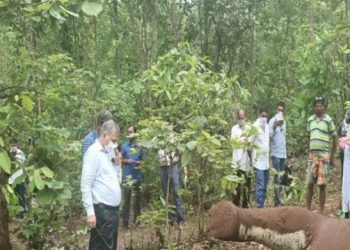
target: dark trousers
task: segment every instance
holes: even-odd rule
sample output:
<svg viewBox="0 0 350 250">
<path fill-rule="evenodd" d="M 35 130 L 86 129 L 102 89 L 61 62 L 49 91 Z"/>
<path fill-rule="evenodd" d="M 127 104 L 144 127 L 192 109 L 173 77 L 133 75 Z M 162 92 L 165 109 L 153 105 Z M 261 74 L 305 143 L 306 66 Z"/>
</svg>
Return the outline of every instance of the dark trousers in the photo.
<svg viewBox="0 0 350 250">
<path fill-rule="evenodd" d="M 141 213 L 141 181 L 139 180 L 140 181 L 135 181 L 131 188 L 129 187 L 125 187 L 124 190 L 124 202 L 122 215 L 123 217 L 123 225 L 124 227 L 128 227 L 129 223 L 130 212 L 130 208 L 132 192 L 134 192 L 135 197 L 134 208 L 134 223 L 136 223 L 137 218 Z"/>
<path fill-rule="evenodd" d="M 25 194 L 26 190 L 25 183 L 21 183 L 16 185 L 15 189 L 14 189 L 18 197 L 19 204 L 23 209 L 22 213 L 21 211 L 21 216 L 23 216 L 23 213 L 27 211 L 27 206 L 25 200 Z"/>
<path fill-rule="evenodd" d="M 165 198 L 168 190 L 168 177 L 170 177 L 169 184 L 169 197 L 171 193 L 170 190 L 172 190 L 173 196 L 175 200 L 176 214 L 177 223 L 180 223 L 184 221 L 184 216 L 182 208 L 182 201 L 181 197 L 179 193 L 180 185 L 179 168 L 177 163 L 170 166 L 161 166 L 160 169 L 160 173 L 162 189 Z"/>
<path fill-rule="evenodd" d="M 94 208 L 96 219 L 96 227 L 91 230 L 89 244 L 89 250 L 114 250 L 117 248 L 118 226 L 118 207 L 113 207 L 102 204 L 94 204 Z"/>
<path fill-rule="evenodd" d="M 236 193 L 237 194 L 233 195 L 233 203 L 238 206 L 240 206 L 241 195 L 243 192 L 243 200 L 242 207 L 244 208 L 248 208 L 250 198 L 251 184 L 251 178 L 248 173 L 247 171 L 239 170 L 238 169 L 237 175 L 238 177 L 242 177 L 243 176 L 245 180 L 244 184 L 241 184 L 241 183 L 237 186 Z"/>
</svg>

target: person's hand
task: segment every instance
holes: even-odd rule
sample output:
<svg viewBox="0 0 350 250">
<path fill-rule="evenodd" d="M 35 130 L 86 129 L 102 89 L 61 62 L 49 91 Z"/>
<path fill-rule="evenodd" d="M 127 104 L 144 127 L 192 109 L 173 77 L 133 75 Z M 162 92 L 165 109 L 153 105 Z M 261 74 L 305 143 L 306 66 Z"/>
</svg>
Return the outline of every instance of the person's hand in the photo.
<svg viewBox="0 0 350 250">
<path fill-rule="evenodd" d="M 115 157 L 115 161 L 114 159 L 116 165 L 119 166 L 123 165 L 122 164 L 122 155 L 119 151 L 119 153 L 116 153 Z"/>
<path fill-rule="evenodd" d="M 96 216 L 94 215 L 90 215 L 89 217 L 88 215 L 86 220 L 89 228 L 95 228 L 96 226 Z"/>
</svg>

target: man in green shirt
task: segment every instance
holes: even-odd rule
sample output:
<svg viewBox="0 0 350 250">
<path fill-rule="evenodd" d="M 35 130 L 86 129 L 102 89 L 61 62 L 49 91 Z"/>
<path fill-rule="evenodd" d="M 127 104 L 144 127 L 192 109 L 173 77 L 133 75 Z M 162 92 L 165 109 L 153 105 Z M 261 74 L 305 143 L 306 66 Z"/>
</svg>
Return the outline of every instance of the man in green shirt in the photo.
<svg viewBox="0 0 350 250">
<path fill-rule="evenodd" d="M 309 149 L 308 151 L 309 155 L 307 177 L 307 194 L 306 199 L 307 203 L 307 207 L 310 211 L 313 192 L 313 187 L 316 182 L 319 187 L 319 195 L 320 213 L 323 214 L 326 196 L 326 187 L 329 169 L 329 165 L 334 166 L 334 157 L 337 146 L 337 137 L 335 125 L 331 117 L 325 113 L 325 100 L 321 97 L 316 97 L 314 103 L 314 110 L 315 114 L 308 119 L 307 130 L 309 133 Z M 332 147 L 330 152 L 330 144 L 332 140 Z"/>
</svg>

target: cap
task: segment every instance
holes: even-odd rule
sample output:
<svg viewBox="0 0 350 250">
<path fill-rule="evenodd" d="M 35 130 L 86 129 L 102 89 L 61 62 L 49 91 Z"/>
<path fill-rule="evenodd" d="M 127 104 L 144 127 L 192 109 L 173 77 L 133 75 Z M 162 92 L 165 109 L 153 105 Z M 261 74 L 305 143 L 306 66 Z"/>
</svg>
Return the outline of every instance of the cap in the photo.
<svg viewBox="0 0 350 250">
<path fill-rule="evenodd" d="M 98 114 L 97 121 L 97 125 L 102 126 L 104 122 L 109 121 L 107 120 L 112 120 L 113 118 L 111 113 L 107 110 L 103 110 Z"/>
</svg>

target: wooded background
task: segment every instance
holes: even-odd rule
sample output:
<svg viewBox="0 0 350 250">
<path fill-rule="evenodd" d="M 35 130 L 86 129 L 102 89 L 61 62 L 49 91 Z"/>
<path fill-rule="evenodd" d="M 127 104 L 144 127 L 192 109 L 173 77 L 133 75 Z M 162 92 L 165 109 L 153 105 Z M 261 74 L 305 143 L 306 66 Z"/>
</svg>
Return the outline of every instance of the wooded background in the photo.
<svg viewBox="0 0 350 250">
<path fill-rule="evenodd" d="M 8 174 L 15 171 L 7 152 L 9 138 L 17 137 L 23 150 L 27 155 L 28 196 L 35 199 L 38 207 L 29 211 L 26 215 L 22 237 L 28 241 L 28 246 L 37 249 L 57 244 L 48 236 L 52 231 L 62 232 L 68 218 L 73 218 L 82 213 L 79 186 L 81 166 L 80 141 L 93 126 L 98 112 L 105 108 L 110 110 L 122 129 L 122 143 L 126 126 L 139 123 L 144 133 L 143 142 L 147 149 L 143 187 L 144 207 L 160 212 L 156 216 L 162 217 L 162 204 L 159 200 L 160 188 L 156 149 L 161 147 L 181 152 L 183 164 L 189 168 L 190 185 L 182 194 L 188 206 L 193 205 L 199 215 L 214 201 L 226 195 L 228 190 L 232 190 L 239 179 L 232 175 L 230 167 L 231 149 L 229 140 L 230 128 L 235 122 L 233 114 L 240 107 L 244 108 L 251 122 L 257 118 L 259 106 L 268 107 L 270 117 L 274 114 L 277 101 L 285 101 L 286 107 L 288 153 L 290 157 L 304 156 L 306 148 L 306 120 L 312 113 L 312 101 L 315 96 L 326 97 L 328 105 L 327 110 L 337 124 L 344 117 L 344 101 L 349 100 L 350 36 L 349 0 L 161 0 L 103 0 L 99 1 L 65 0 L 0 0 L 0 131 L 1 215 L 9 209 L 10 216 L 15 216 L 18 207 L 12 189 L 6 185 Z M 79 246 L 79 235 L 85 233 L 83 228 L 72 227 L 60 245 Z M 0 249 L 8 247 L 6 227 L 0 227 Z M 199 233 L 203 232 L 204 224 L 198 216 Z M 6 216 L 1 216 L 1 225 L 7 225 Z M 299 190 L 291 199 L 301 200 Z M 150 223 L 151 219 L 145 213 L 144 222 Z M 148 225 L 158 229 L 161 224 Z"/>
</svg>

